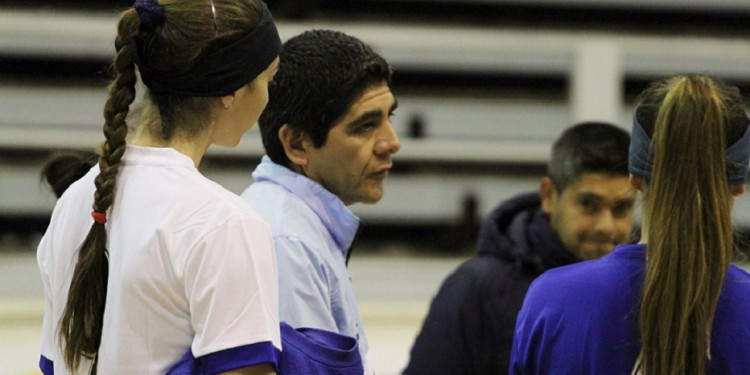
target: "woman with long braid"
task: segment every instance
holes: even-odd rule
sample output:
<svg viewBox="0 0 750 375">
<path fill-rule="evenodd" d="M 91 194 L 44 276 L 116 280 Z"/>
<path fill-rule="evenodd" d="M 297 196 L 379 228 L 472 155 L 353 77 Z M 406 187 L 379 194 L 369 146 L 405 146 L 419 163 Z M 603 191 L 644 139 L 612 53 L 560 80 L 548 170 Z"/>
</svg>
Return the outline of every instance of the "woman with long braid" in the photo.
<svg viewBox="0 0 750 375">
<path fill-rule="evenodd" d="M 202 176 L 196 169 L 209 145 L 234 146 L 256 121 L 268 101 L 267 87 L 276 72 L 281 42 L 268 8 L 259 0 L 137 0 L 133 8 L 121 13 L 115 45 L 114 76 L 104 110 L 104 142 L 97 165 L 67 189 L 54 209 L 48 230 L 39 245 L 38 258 L 46 299 L 40 367 L 44 374 L 164 374 L 188 359 L 205 374 L 273 374 L 280 344 L 276 263 L 268 226 L 238 197 Z M 143 111 L 130 130 L 126 120 L 136 96 L 138 76 L 145 86 Z"/>
<path fill-rule="evenodd" d="M 706 76 L 689 74 L 675 76 L 656 82 L 642 93 L 634 116 L 629 159 L 630 182 L 644 196 L 641 243 L 619 246 L 604 258 L 550 271 L 532 283 L 517 321 L 510 374 L 702 375 L 750 374 L 750 274 L 729 263 L 733 250 L 731 211 L 735 197 L 744 193 L 750 152 L 750 127 L 739 90 Z"/>
</svg>

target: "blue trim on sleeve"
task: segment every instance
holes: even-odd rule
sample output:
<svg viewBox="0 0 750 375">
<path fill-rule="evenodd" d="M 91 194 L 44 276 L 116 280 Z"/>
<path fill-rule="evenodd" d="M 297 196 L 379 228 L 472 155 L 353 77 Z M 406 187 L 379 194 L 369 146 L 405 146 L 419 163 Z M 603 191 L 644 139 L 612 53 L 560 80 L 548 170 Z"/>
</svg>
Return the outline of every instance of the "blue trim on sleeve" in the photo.
<svg viewBox="0 0 750 375">
<path fill-rule="evenodd" d="M 269 340 L 269 342 L 263 342 L 232 348 L 208 354 L 198 358 L 195 358 L 192 351 L 188 351 L 174 366 L 167 371 L 166 375 L 212 375 L 240 368 L 249 367 L 268 363 L 276 367 L 280 353 Z"/>
<path fill-rule="evenodd" d="M 235 369 L 269 363 L 275 367 L 278 361 L 279 352 L 270 341 L 267 341 L 228 349 L 208 354 L 196 359 L 201 363 L 201 367 L 204 369 L 203 373 L 207 375 L 212 375 Z"/>
<path fill-rule="evenodd" d="M 54 375 L 54 364 L 53 362 L 42 355 L 40 357 L 39 363 L 39 367 L 41 371 L 44 375 Z"/>
<path fill-rule="evenodd" d="M 199 374 L 197 367 L 194 372 L 195 359 L 193 355 L 191 350 L 188 350 L 179 361 L 168 370 L 164 375 L 190 375 Z"/>
</svg>

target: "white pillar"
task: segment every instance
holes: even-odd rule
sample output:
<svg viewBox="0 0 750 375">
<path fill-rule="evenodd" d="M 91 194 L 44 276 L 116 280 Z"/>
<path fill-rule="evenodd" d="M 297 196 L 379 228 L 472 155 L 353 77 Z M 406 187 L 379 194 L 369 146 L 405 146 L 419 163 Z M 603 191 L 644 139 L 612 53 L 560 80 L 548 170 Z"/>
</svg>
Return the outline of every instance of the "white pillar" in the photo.
<svg viewBox="0 0 750 375">
<path fill-rule="evenodd" d="M 574 51 L 573 63 L 570 76 L 570 91 L 569 95 L 571 108 L 572 120 L 571 124 L 583 121 L 607 121 L 626 128 L 626 124 L 621 124 L 624 103 L 622 59 L 619 48 L 610 41 L 589 41 L 580 43 Z"/>
</svg>

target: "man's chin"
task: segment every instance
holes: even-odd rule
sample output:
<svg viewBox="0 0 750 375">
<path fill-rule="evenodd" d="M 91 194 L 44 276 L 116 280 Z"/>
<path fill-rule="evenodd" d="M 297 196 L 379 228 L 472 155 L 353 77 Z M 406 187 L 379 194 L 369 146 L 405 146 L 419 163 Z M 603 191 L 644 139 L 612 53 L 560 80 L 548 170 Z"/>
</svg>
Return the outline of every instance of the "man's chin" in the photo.
<svg viewBox="0 0 750 375">
<path fill-rule="evenodd" d="M 379 202 L 381 200 L 382 196 L 381 194 L 380 196 L 376 197 L 368 197 L 360 201 L 360 203 L 367 204 L 375 204 Z"/>
<path fill-rule="evenodd" d="M 382 188 L 374 188 L 368 190 L 370 191 L 363 192 L 359 201 L 361 203 L 370 204 L 374 204 L 379 202 L 384 196 L 384 192 Z"/>
<path fill-rule="evenodd" d="M 362 195 L 354 199 L 350 202 L 344 201 L 345 205 L 350 205 L 355 203 L 368 204 L 374 204 L 379 202 L 383 196 L 383 194 L 375 195 L 370 194 L 366 195 Z"/>
<path fill-rule="evenodd" d="M 611 245 L 607 245 L 605 246 L 597 246 L 585 247 L 581 249 L 580 256 L 582 260 L 588 260 L 597 259 L 602 257 L 610 253 L 615 247 Z"/>
</svg>

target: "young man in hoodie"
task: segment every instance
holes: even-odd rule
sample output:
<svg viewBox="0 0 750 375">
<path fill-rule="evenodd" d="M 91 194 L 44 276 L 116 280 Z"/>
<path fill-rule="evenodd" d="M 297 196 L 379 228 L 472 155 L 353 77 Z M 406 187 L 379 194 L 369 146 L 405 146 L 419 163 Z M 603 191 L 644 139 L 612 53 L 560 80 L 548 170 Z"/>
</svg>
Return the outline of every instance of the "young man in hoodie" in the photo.
<svg viewBox="0 0 750 375">
<path fill-rule="evenodd" d="M 501 203 L 483 222 L 477 243 L 477 256 L 463 264 L 445 280 L 434 300 L 410 354 L 410 361 L 403 375 L 506 374 L 508 369 L 515 322 L 530 283 L 546 270 L 584 260 L 593 259 L 606 255 L 618 244 L 628 241 L 632 227 L 635 193 L 628 182 L 628 151 L 630 139 L 628 133 L 613 125 L 602 123 L 582 123 L 566 130 L 554 144 L 546 176 L 542 178 L 539 191 L 522 194 Z"/>
</svg>

